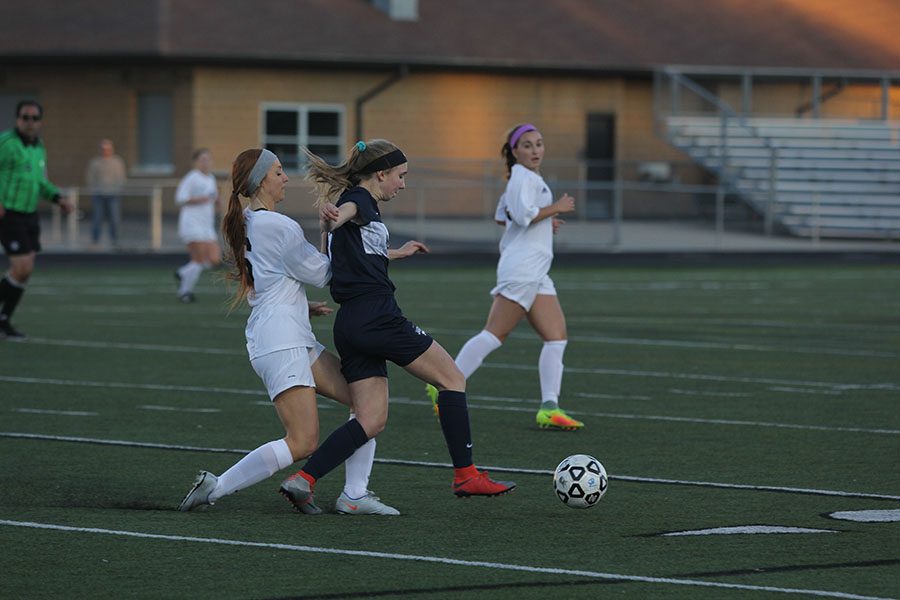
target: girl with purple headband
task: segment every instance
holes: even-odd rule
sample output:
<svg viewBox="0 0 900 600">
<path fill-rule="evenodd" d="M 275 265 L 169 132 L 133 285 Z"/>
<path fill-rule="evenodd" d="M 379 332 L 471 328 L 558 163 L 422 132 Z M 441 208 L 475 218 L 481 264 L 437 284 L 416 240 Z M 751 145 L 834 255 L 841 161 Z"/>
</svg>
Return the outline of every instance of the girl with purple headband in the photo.
<svg viewBox="0 0 900 600">
<path fill-rule="evenodd" d="M 454 361 L 467 379 L 479 368 L 486 356 L 498 348 L 522 319 L 526 318 L 544 342 L 538 363 L 542 402 L 536 416 L 538 427 L 549 429 L 575 430 L 583 428 L 583 423 L 567 415 L 558 405 L 563 371 L 563 356 L 567 341 L 566 321 L 552 280 L 548 274 L 553 260 L 553 236 L 562 222 L 558 215 L 574 211 L 574 199 L 566 193 L 554 203 L 549 188 L 539 173 L 545 150 L 542 135 L 533 124 L 519 124 L 508 131 L 501 152 L 506 161 L 508 184 L 499 201 L 495 219 L 506 228 L 500 243 L 500 257 L 497 269 L 497 285 L 491 291 L 493 302 L 484 329 L 466 342 Z M 434 403 L 436 390 L 429 385 L 427 392 Z"/>
</svg>

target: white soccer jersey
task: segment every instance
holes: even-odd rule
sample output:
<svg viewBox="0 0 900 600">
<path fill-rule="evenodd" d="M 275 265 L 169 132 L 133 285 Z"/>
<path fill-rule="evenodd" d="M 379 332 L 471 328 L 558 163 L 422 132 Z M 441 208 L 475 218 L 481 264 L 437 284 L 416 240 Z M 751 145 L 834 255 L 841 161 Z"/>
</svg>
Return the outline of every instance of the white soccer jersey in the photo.
<svg viewBox="0 0 900 600">
<path fill-rule="evenodd" d="M 501 254 L 497 269 L 497 284 L 540 281 L 549 272 L 553 257 L 553 242 L 552 219 L 548 218 L 532 225 L 532 221 L 541 209 L 552 204 L 552 193 L 541 176 L 516 163 L 512 168 L 505 192 L 500 198 L 495 216 L 497 221 L 506 221 L 506 228 L 499 245 Z"/>
<path fill-rule="evenodd" d="M 175 197 L 176 204 L 181 206 L 178 229 L 179 236 L 184 242 L 203 241 L 214 241 L 218 239 L 214 226 L 215 218 L 215 206 L 212 201 L 201 204 L 185 204 L 190 198 L 202 196 L 216 198 L 218 194 L 218 189 L 215 178 L 212 174 L 205 174 L 194 168 L 181 180 L 176 190 Z"/>
<path fill-rule="evenodd" d="M 316 342 L 309 320 L 307 297 L 304 284 L 323 287 L 331 280 L 330 260 L 306 240 L 300 225 L 288 217 L 276 212 L 266 211 L 251 211 L 244 210 L 247 233 L 247 244 L 244 256 L 251 266 L 254 288 L 248 297 L 251 312 L 245 332 L 250 360 L 274 351 L 300 347 L 314 347 Z"/>
</svg>

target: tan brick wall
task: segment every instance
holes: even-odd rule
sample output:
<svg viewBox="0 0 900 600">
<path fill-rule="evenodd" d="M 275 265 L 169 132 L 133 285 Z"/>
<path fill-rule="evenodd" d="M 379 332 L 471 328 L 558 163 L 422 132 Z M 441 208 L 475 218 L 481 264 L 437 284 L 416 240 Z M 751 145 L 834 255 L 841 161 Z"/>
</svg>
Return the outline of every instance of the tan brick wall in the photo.
<svg viewBox="0 0 900 600">
<path fill-rule="evenodd" d="M 399 203 L 396 210 L 415 211 L 416 186 L 430 180 L 428 193 L 429 213 L 456 214 L 489 211 L 499 190 L 481 185 L 485 178 L 500 177 L 504 168 L 498 153 L 508 127 L 527 120 L 539 126 L 545 136 L 548 180 L 556 193 L 566 192 L 554 181 L 578 179 L 579 173 L 575 167 L 554 171 L 553 162 L 578 160 L 585 154 L 587 114 L 608 112 L 616 117 L 616 159 L 623 161 L 686 161 L 686 157 L 656 136 L 653 122 L 651 81 L 578 77 L 499 74 L 425 73 L 413 71 L 364 105 L 364 136 L 389 138 L 402 147 L 412 161 L 406 204 Z M 277 69 L 207 67 L 166 69 L 150 67 L 12 66 L 0 68 L 0 93 L 35 92 L 45 107 L 44 137 L 48 149 L 51 180 L 61 185 L 81 185 L 86 164 L 96 152 L 98 139 L 110 137 L 130 167 L 137 162 L 137 96 L 144 92 L 170 92 L 174 99 L 174 171 L 168 178 L 180 178 L 190 167 L 190 153 L 200 145 L 211 149 L 224 192 L 229 191 L 230 162 L 241 150 L 261 144 L 261 107 L 265 102 L 322 103 L 344 107 L 345 148 L 355 142 L 355 100 L 392 76 L 391 72 L 358 72 L 347 70 Z M 789 114 L 810 97 L 809 84 L 754 82 L 754 109 L 759 112 Z M 853 85 L 823 106 L 824 116 L 838 116 L 854 111 L 875 116 L 880 108 L 880 86 Z M 740 84 L 736 82 L 715 85 L 733 106 L 740 107 Z M 688 183 L 704 180 L 700 170 L 684 169 L 680 178 Z M 439 190 L 433 185 L 444 178 L 451 169 L 456 178 Z M 900 104 L 898 92 L 893 90 L 892 103 Z"/>
</svg>

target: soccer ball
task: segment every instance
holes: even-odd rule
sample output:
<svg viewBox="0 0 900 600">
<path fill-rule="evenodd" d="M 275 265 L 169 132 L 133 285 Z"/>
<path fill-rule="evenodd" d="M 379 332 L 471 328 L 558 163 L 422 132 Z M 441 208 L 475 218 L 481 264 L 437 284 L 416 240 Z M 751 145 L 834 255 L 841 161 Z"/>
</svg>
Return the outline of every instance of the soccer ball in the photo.
<svg viewBox="0 0 900 600">
<path fill-rule="evenodd" d="M 608 478 L 605 468 L 596 458 L 583 454 L 576 454 L 566 458 L 556 468 L 553 479 L 554 490 L 558 498 L 569 507 L 583 509 L 596 505 L 608 489 Z"/>
</svg>

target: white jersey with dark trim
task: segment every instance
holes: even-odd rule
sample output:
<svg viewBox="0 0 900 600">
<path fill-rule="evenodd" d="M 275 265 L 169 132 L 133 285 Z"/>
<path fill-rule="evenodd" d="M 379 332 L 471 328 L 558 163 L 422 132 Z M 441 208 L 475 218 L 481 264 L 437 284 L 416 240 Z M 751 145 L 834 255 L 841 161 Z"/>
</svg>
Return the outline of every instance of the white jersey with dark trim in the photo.
<svg viewBox="0 0 900 600">
<path fill-rule="evenodd" d="M 505 221 L 506 228 L 499 245 L 501 255 L 497 269 L 497 283 L 534 282 L 540 280 L 549 273 L 553 258 L 553 242 L 552 219 L 548 218 L 532 224 L 540 209 L 552 204 L 552 193 L 540 175 L 516 163 L 513 167 L 504 193 L 499 200 L 495 217 L 499 221 Z"/>
<path fill-rule="evenodd" d="M 308 304 L 304 284 L 310 284 L 321 288 L 328 284 L 331 276 L 330 260 L 307 241 L 300 225 L 288 217 L 276 212 L 266 211 L 251 211 L 247 208 L 244 212 L 247 235 L 245 258 L 250 266 L 254 288 L 247 298 L 251 309 L 245 332 L 250 360 L 274 351 L 300 347 L 311 347 L 317 342 L 310 325 Z"/>
</svg>

